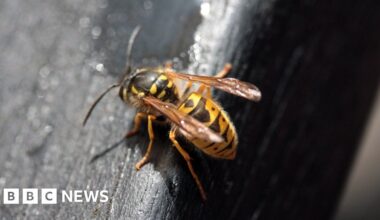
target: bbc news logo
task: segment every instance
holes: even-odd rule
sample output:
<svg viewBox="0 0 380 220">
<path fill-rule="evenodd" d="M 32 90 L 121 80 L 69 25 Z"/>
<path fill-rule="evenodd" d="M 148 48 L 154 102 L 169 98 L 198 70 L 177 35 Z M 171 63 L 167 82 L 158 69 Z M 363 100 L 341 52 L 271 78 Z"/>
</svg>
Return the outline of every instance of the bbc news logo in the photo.
<svg viewBox="0 0 380 220">
<path fill-rule="evenodd" d="M 81 190 L 64 190 L 60 191 L 60 195 L 58 195 L 58 190 L 54 188 L 44 188 L 40 189 L 34 188 L 26 188 L 22 189 L 14 188 L 4 188 L 3 191 L 3 204 L 57 204 L 58 202 L 67 203 L 79 203 L 88 202 L 86 203 L 94 202 L 99 202 L 103 203 L 108 202 L 109 199 L 107 190 L 97 190 L 93 191 Z"/>
</svg>

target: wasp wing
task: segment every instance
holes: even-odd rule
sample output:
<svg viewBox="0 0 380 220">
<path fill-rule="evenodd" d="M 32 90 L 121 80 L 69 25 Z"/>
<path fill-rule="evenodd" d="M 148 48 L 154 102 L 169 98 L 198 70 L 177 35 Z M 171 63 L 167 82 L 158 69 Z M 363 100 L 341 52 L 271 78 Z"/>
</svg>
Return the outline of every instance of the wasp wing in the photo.
<svg viewBox="0 0 380 220">
<path fill-rule="evenodd" d="M 148 96 L 143 98 L 144 102 L 152 107 L 157 110 L 165 116 L 171 121 L 184 131 L 183 133 L 186 137 L 191 138 L 197 138 L 205 140 L 208 140 L 212 142 L 222 142 L 225 140 L 221 136 L 212 130 L 202 123 L 190 116 L 178 110 L 176 106 L 170 103 L 163 102 L 156 98 Z"/>
<path fill-rule="evenodd" d="M 235 95 L 254 101 L 261 101 L 261 93 L 259 89 L 254 85 L 250 83 L 244 82 L 234 78 L 223 78 L 212 76 L 207 76 L 193 75 L 184 73 L 180 73 L 172 71 L 167 71 L 166 73 L 169 77 L 173 78 L 177 78 L 190 81 L 197 82 L 222 90 L 231 94 Z"/>
</svg>

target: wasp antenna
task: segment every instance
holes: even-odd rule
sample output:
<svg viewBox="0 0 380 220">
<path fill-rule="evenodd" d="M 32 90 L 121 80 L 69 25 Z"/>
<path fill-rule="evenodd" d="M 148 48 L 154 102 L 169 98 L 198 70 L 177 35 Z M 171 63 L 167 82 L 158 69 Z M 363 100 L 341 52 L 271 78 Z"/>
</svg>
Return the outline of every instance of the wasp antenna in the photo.
<svg viewBox="0 0 380 220">
<path fill-rule="evenodd" d="M 133 47 L 134 42 L 141 28 L 140 24 L 139 26 L 136 26 L 132 32 L 132 33 L 129 39 L 128 44 L 126 51 L 126 57 L 125 72 L 123 76 L 121 77 L 119 82 L 120 84 L 127 78 L 129 73 L 130 73 L 131 69 L 131 55 Z"/>
<path fill-rule="evenodd" d="M 126 69 L 129 69 L 131 64 L 131 55 L 133 47 L 134 42 L 141 28 L 141 26 L 136 26 L 138 27 L 135 27 L 130 37 L 127 48 L 126 53 Z"/>
<path fill-rule="evenodd" d="M 121 85 L 119 84 L 114 84 L 112 85 L 103 92 L 94 102 L 91 106 L 88 112 L 87 113 L 85 118 L 82 124 L 84 127 L 86 123 L 92 112 L 95 107 L 99 102 L 108 92 L 114 88 L 118 87 Z"/>
</svg>

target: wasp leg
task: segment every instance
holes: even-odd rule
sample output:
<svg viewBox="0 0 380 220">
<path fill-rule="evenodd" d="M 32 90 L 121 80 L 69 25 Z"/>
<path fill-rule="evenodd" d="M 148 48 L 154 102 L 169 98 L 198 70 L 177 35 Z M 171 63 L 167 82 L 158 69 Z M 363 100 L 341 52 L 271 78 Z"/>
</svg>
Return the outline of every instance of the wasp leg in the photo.
<svg viewBox="0 0 380 220">
<path fill-rule="evenodd" d="M 162 120 L 155 118 L 157 119 L 153 120 L 154 124 L 161 126 L 168 125 L 168 121 L 165 119 L 166 120 Z"/>
<path fill-rule="evenodd" d="M 230 63 L 226 63 L 223 69 L 215 75 L 215 77 L 222 78 L 226 76 L 231 70 L 232 69 L 232 65 Z"/>
<path fill-rule="evenodd" d="M 156 119 L 156 116 L 152 115 L 148 115 L 148 132 L 150 141 L 146 152 L 142 159 L 135 165 L 136 169 L 138 170 L 142 169 L 140 168 L 145 165 L 149 159 L 151 152 L 153 144 L 154 139 L 154 135 L 152 122 Z"/>
<path fill-rule="evenodd" d="M 137 112 L 139 113 L 136 113 L 134 120 L 134 128 L 125 135 L 126 139 L 127 138 L 131 137 L 135 135 L 139 132 L 141 125 L 142 120 L 145 116 L 146 118 L 146 113 L 141 112 Z"/>
<path fill-rule="evenodd" d="M 227 63 L 222 70 L 215 75 L 216 78 L 223 78 L 231 71 L 232 67 L 232 65 L 228 63 Z M 201 84 L 198 89 L 198 92 L 202 94 L 205 92 L 206 92 L 206 96 L 207 98 L 211 98 L 212 96 L 211 92 L 211 88 L 210 87 L 203 84 Z"/>
<path fill-rule="evenodd" d="M 197 175 L 194 170 L 191 161 L 191 159 L 188 153 L 181 147 L 176 139 L 175 130 L 172 129 L 169 134 L 169 137 L 172 142 L 181 155 L 185 160 L 190 171 L 199 189 L 201 196 L 204 202 L 207 199 L 205 191 L 198 176 Z"/>
<path fill-rule="evenodd" d="M 210 87 L 203 84 L 201 84 L 198 89 L 197 92 L 203 94 L 205 92 L 206 92 L 206 96 L 207 98 L 211 98 L 212 94 L 211 93 L 211 89 Z"/>
<path fill-rule="evenodd" d="M 96 160 L 105 155 L 109 152 L 117 147 L 123 142 L 125 138 L 128 138 L 135 135 L 139 132 L 141 126 L 141 122 L 144 117 L 146 116 L 146 113 L 140 112 L 139 112 L 135 115 L 134 122 L 134 128 L 129 132 L 125 135 L 125 137 L 115 144 L 113 145 L 109 148 L 100 153 L 95 155 L 91 160 L 90 163 L 92 163 Z"/>
</svg>

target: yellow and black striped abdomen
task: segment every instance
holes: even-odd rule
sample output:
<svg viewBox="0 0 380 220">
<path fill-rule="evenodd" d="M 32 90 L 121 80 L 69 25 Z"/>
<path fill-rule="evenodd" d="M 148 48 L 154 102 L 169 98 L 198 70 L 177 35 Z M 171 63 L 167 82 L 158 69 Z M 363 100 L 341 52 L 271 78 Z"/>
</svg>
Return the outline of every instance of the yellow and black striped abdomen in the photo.
<svg viewBox="0 0 380 220">
<path fill-rule="evenodd" d="M 213 157 L 224 159 L 234 159 L 236 155 L 237 146 L 238 142 L 238 137 L 236 133 L 235 128 L 228 116 L 221 106 L 211 99 L 205 98 L 201 94 L 193 92 L 179 105 L 179 110 L 191 116 L 201 122 L 214 131 L 224 137 L 225 141 L 220 143 L 214 143 L 209 141 L 196 138 L 191 141 L 194 145 L 205 153 Z"/>
</svg>

